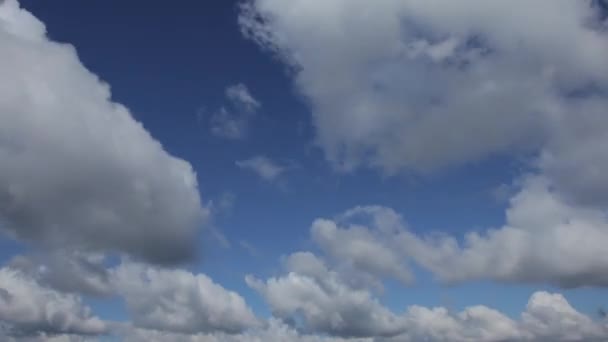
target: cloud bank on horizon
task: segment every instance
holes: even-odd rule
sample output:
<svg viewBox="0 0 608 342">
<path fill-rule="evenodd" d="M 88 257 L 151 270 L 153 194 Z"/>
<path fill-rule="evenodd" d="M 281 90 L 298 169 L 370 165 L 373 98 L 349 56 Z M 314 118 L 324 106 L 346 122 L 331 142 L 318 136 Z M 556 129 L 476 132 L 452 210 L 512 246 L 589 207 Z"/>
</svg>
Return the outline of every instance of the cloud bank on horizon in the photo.
<svg viewBox="0 0 608 342">
<path fill-rule="evenodd" d="M 529 168 L 514 181 L 518 191 L 510 198 L 504 224 L 456 237 L 440 232 L 416 234 L 401 214 L 386 206 L 356 206 L 332 218 L 317 217 L 310 226 L 311 250 L 296 251 L 283 259 L 281 271 L 271 276 L 248 274 L 243 280 L 270 308 L 270 318 L 256 312 L 243 294 L 226 288 L 205 274 L 177 267 L 197 259 L 199 235 L 204 233 L 212 209 L 203 203 L 192 164 L 169 153 L 122 105 L 113 101 L 109 86 L 82 64 L 73 46 L 50 40 L 44 24 L 13 0 L 3 0 L 0 9 L 0 231 L 38 252 L 15 256 L 0 269 L 0 339 L 10 341 L 89 341 L 111 336 L 127 341 L 283 341 L 287 342 L 528 341 L 605 341 L 608 337 L 608 320 L 580 313 L 559 293 L 535 291 L 518 318 L 476 303 L 456 313 L 445 307 L 410 306 L 397 313 L 379 300 L 385 280 L 394 280 L 405 287 L 416 283 L 415 266 L 429 271 L 439 282 L 451 284 L 480 280 L 573 287 L 608 287 L 608 218 L 605 210 L 608 199 L 608 77 L 608 23 L 605 2 L 560 0 L 510 1 L 381 0 L 371 6 L 364 0 L 252 0 L 241 2 L 238 23 L 244 35 L 287 66 L 297 90 L 309 101 L 317 144 L 337 172 L 352 172 L 365 167 L 387 175 L 433 173 L 503 154 L 526 156 Z M 218 111 L 211 119 L 212 135 L 242 141 L 252 116 L 262 105 L 242 83 L 227 88 L 224 97 L 234 105 L 234 112 Z M 119 298 L 125 305 L 129 321 L 102 320 L 84 300 L 88 298 Z M 282 177 L 286 168 L 261 155 L 234 163 L 270 182 Z"/>
</svg>

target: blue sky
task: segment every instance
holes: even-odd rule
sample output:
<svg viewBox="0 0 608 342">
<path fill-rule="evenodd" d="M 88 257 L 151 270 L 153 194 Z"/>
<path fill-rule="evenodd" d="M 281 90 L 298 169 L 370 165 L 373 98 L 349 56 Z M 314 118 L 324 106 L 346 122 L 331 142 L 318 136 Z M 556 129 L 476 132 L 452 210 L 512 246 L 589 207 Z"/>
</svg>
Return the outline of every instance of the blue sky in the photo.
<svg viewBox="0 0 608 342">
<path fill-rule="evenodd" d="M 530 328 L 530 322 L 520 322 L 528 304 L 528 313 L 535 312 L 532 297 L 560 302 L 560 293 L 577 312 L 575 325 L 583 330 L 573 340 L 605 338 L 608 326 L 597 313 L 607 306 L 608 259 L 597 254 L 607 234 L 606 154 L 600 147 L 608 131 L 608 122 L 603 119 L 607 103 L 608 66 L 601 53 L 608 52 L 604 1 L 567 6 L 571 11 L 551 9 L 550 0 L 527 10 L 518 2 L 513 6 L 513 21 L 500 17 L 503 10 L 471 0 L 457 6 L 428 7 L 419 1 L 384 1 L 374 9 L 360 1 L 295 1 L 291 6 L 279 1 L 19 1 L 38 20 L 15 14 L 15 0 L 0 3 L 5 50 L 18 57 L 10 60 L 3 80 L 14 80 L 32 106 L 10 103 L 22 93 L 0 102 L 0 118 L 7 122 L 6 130 L 0 130 L 0 153 L 15 145 L 31 146 L 33 161 L 25 162 L 11 154 L 0 154 L 0 161 L 16 168 L 0 176 L 0 259 L 8 275 L 0 276 L 0 290 L 18 281 L 34 281 L 33 288 L 78 297 L 102 323 L 91 323 L 85 316 L 81 327 L 58 332 L 77 338 L 116 338 L 119 340 L 201 338 L 202 341 L 254 341 L 257 335 L 279 341 L 282 337 L 272 334 L 278 323 L 303 340 L 314 335 L 324 339 L 357 337 L 380 341 L 442 340 L 433 333 L 402 324 L 349 322 L 347 298 L 328 307 L 318 304 L 328 317 L 341 317 L 342 325 L 327 327 L 323 322 L 330 319 L 316 311 L 307 311 L 315 296 L 289 286 L 293 276 L 323 285 L 323 277 L 340 290 L 328 298 L 364 292 L 391 323 L 412 306 L 445 307 L 453 314 L 479 304 L 502 312 L 514 331 L 497 331 L 487 336 L 464 324 L 452 340 L 478 340 L 568 338 L 561 325 L 553 331 Z M 195 318 L 172 326 L 141 312 L 155 309 L 151 299 L 188 288 L 204 297 L 213 292 L 207 285 L 183 285 L 200 275 L 244 301 L 216 309 L 204 301 Z M 110 86 L 111 97 L 94 103 L 121 103 L 143 128 L 107 124 L 94 118 L 117 108 L 87 106 L 89 93 L 93 100 L 99 85 L 88 78 L 78 87 L 84 68 Z M 29 29 L 35 20 L 45 24 L 46 35 L 33 55 L 47 49 L 67 52 L 69 43 L 78 54 L 19 61 L 22 46 L 29 48 Z M 53 267 L 87 264 L 102 274 L 100 278 L 70 272 L 63 274 Z M 83 206 L 72 209 L 75 202 L 39 210 L 38 203 L 74 194 Z M 44 109 L 36 104 L 52 101 L 52 114 L 59 118 L 43 129 L 34 120 L 43 120 Z M 136 183 L 152 195 L 133 202 L 122 187 Z M 137 273 L 151 298 L 129 297 Z M 324 262 L 328 274 L 308 274 L 300 263 Z M 0 318 L 12 331 L 31 331 L 10 320 L 10 307 Z M 212 322 L 203 316 L 219 312 L 241 319 Z M 33 330 L 33 338 L 45 340 L 54 336 L 43 328 Z M 43 179 L 36 190 L 21 174 Z M 279 295 L 304 298 L 302 303 L 288 304 Z M 377 220 L 400 216 L 397 228 Z M 64 86 L 61 71 L 66 67 L 66 92 L 54 90 Z M 172 278 L 185 279 L 183 284 L 162 284 Z M 47 90 L 31 90 L 49 78 Z M 345 213 L 354 208 L 362 223 Z M 16 70 L 55 70 L 52 74 Z M 312 229 L 319 218 L 328 226 Z M 315 260 L 294 253 L 313 252 Z M 106 227 L 107 216 L 120 222 Z M 45 322 L 30 321 L 28 326 L 45 326 Z M 198 184 L 181 181 L 195 175 Z M 72 150 L 81 143 L 86 153 Z M 471 37 L 485 37 L 470 45 Z"/>
</svg>

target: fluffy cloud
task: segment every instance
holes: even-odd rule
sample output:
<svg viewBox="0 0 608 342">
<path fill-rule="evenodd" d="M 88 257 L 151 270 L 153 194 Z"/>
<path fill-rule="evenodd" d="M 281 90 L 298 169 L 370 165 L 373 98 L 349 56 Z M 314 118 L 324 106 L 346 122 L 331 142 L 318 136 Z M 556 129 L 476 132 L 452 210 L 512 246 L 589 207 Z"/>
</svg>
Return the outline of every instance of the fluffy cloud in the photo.
<svg viewBox="0 0 608 342">
<path fill-rule="evenodd" d="M 572 308 L 562 295 L 543 292 L 537 292 L 533 294 L 519 320 L 514 320 L 496 310 L 483 306 L 468 307 L 460 312 L 452 312 L 443 307 L 430 308 L 419 306 L 410 306 L 404 313 L 396 314 L 382 306 L 369 290 L 353 287 L 342 280 L 342 275 L 337 271 L 328 269 L 322 260 L 310 253 L 297 253 L 288 257 L 286 274 L 261 281 L 250 276 L 246 279 L 248 284 L 263 295 L 275 316 L 282 319 L 298 330 L 319 336 L 325 334 L 345 338 L 354 336 L 380 341 L 406 342 L 411 341 L 449 342 L 503 341 L 603 341 L 608 335 L 608 321 L 595 321 Z"/>
<path fill-rule="evenodd" d="M 112 281 L 116 292 L 124 298 L 134 323 L 138 327 L 170 332 L 190 334 L 216 332 L 237 333 L 248 328 L 255 327 L 258 323 L 256 318 L 241 296 L 234 292 L 225 289 L 203 274 L 193 274 L 184 270 L 172 270 L 156 268 L 134 263 L 124 263 L 112 270 Z"/>
<path fill-rule="evenodd" d="M 566 287 L 593 286 L 608 286 L 608 260 L 601 251 L 608 242 L 608 222 L 603 211 L 577 207 L 566 203 L 551 191 L 546 181 L 541 178 L 531 178 L 526 181 L 521 190 L 511 201 L 510 207 L 507 211 L 507 223 L 502 227 L 481 232 L 471 232 L 465 235 L 461 243 L 457 238 L 439 233 L 418 236 L 408 229 L 400 216 L 391 209 L 377 206 L 353 208 L 335 221 L 324 219 L 316 220 L 311 229 L 313 237 L 329 255 L 338 256 L 341 263 L 350 263 L 357 269 L 383 277 L 390 276 L 398 278 L 400 274 L 409 274 L 406 262 L 415 262 L 433 272 L 437 277 L 446 282 L 459 282 L 482 279 L 489 279 L 508 282 L 549 283 Z M 377 251 L 383 257 L 375 258 L 373 263 L 359 261 L 365 259 L 366 251 Z"/>
<path fill-rule="evenodd" d="M 18 239 L 53 247 L 70 245 L 87 250 L 124 252 L 152 262 L 171 263 L 185 260 L 195 253 L 196 237 L 207 214 L 200 201 L 196 177 L 190 164 L 167 153 L 131 115 L 125 107 L 112 101 L 109 86 L 84 67 L 72 46 L 51 41 L 47 38 L 44 24 L 22 9 L 15 0 L 7 0 L 0 3 L 0 75 L 0 163 L 0 228 Z"/>
<path fill-rule="evenodd" d="M 79 252 L 69 252 L 65 250 L 61 251 L 52 251 L 48 253 L 39 253 L 29 256 L 16 256 L 11 259 L 7 265 L 14 269 L 17 269 L 35 279 L 40 283 L 60 291 L 65 292 L 98 296 L 106 296 L 112 293 L 109 274 L 104 264 L 104 255 L 86 254 Z"/>
<path fill-rule="evenodd" d="M 507 222 L 503 227 L 492 229 L 482 233 L 472 232 L 466 235 L 461 245 L 452 237 L 444 236 L 419 238 L 407 233 L 402 236 L 401 243 L 411 257 L 446 281 L 461 281 L 474 279 L 487 278 L 504 281 L 547 282 L 566 287 L 589 286 L 608 286 L 608 259 L 601 251 L 608 241 L 608 222 L 603 211 L 572 206 L 551 191 L 546 181 L 541 178 L 533 178 L 527 180 L 523 188 L 512 200 L 506 214 Z"/>
<path fill-rule="evenodd" d="M 249 0 L 243 5 L 239 21 L 244 34 L 294 67 L 294 80 L 300 92 L 310 100 L 318 141 L 330 161 L 338 168 L 349 170 L 359 166 L 372 166 L 386 173 L 427 171 L 481 159 L 497 153 L 523 153 L 534 156 L 529 165 L 534 176 L 522 175 L 520 191 L 511 198 L 504 227 L 468 234 L 460 244 L 454 237 L 440 236 L 417 237 L 405 230 L 390 233 L 351 226 L 343 230 L 330 221 L 316 221 L 312 236 L 326 254 L 377 275 L 390 275 L 406 282 L 409 274 L 401 258 L 406 255 L 447 281 L 488 278 L 506 281 L 548 282 L 565 286 L 608 285 L 608 260 L 600 250 L 608 241 L 608 219 L 604 211 L 608 200 L 608 155 L 603 147 L 608 145 L 608 61 L 608 25 L 605 1 L 540 0 L 531 5 L 526 1 L 464 1 L 382 0 L 370 7 L 366 1 L 294 1 L 287 4 L 278 0 Z M 381 256 L 372 266 L 365 252 Z M 395 235 L 400 235 L 400 246 L 394 243 Z"/>
<path fill-rule="evenodd" d="M 397 248 L 386 248 L 393 243 L 393 239 L 399 235 L 401 226 L 400 218 L 395 212 L 376 207 L 354 208 L 341 216 L 341 220 L 347 222 L 370 213 L 374 221 L 374 226 L 380 229 L 379 233 L 369 230 L 365 225 L 351 224 L 348 229 L 341 229 L 334 221 L 322 219 L 315 220 L 311 228 L 311 234 L 313 239 L 323 252 L 331 258 L 334 264 L 353 271 L 356 279 L 359 272 L 359 278 L 368 274 L 367 278 L 373 280 L 377 278 L 390 276 L 406 284 L 412 283 L 413 278 L 405 262 L 404 254 Z"/>
<path fill-rule="evenodd" d="M 345 339 L 333 337 L 314 335 L 303 335 L 281 321 L 274 318 L 270 318 L 263 327 L 250 330 L 240 334 L 233 334 L 229 335 L 220 333 L 212 334 L 200 334 L 190 335 L 170 333 L 136 328 L 126 325 L 117 327 L 117 335 L 122 336 L 125 340 L 133 342 L 162 342 L 166 341 L 187 342 L 265 342 L 270 341 L 293 342 L 372 342 L 372 339 Z"/>
<path fill-rule="evenodd" d="M 393 336 L 402 332 L 404 328 L 403 321 L 381 305 L 366 290 L 349 287 L 336 272 L 328 270 L 323 262 L 310 253 L 296 253 L 291 256 L 287 263 L 288 272 L 285 276 L 269 279 L 265 282 L 250 276 L 246 278 L 247 283 L 264 297 L 272 309 L 273 314 L 281 318 L 289 320 L 306 331 L 327 333 L 344 337 L 360 337 Z"/>
<path fill-rule="evenodd" d="M 498 311 L 482 306 L 469 307 L 458 313 L 452 314 L 444 308 L 438 308 L 410 307 L 406 314 L 408 330 L 404 335 L 395 338 L 396 341 L 431 341 L 435 342 L 462 341 L 536 341 L 603 341 L 608 335 L 608 326 L 606 321 L 595 321 L 575 310 L 561 295 L 544 292 L 536 292 L 531 296 L 525 311 L 521 315 L 520 320 L 514 321 Z"/>
<path fill-rule="evenodd" d="M 211 133 L 219 137 L 236 140 L 246 138 L 251 120 L 261 105 L 259 101 L 254 98 L 250 93 L 247 87 L 244 84 L 240 83 L 226 88 L 225 96 L 228 101 L 227 105 L 223 106 L 212 115 L 210 121 Z"/>
<path fill-rule="evenodd" d="M 540 0 L 531 5 L 526 0 L 498 1 L 468 0 L 456 3 L 451 1 L 389 0 L 377 1 L 372 8 L 367 1 L 330 0 L 294 1 L 287 4 L 279 0 L 250 0 L 243 6 L 239 21 L 244 34 L 294 67 L 294 80 L 300 92 L 310 100 L 318 142 L 328 158 L 336 167 L 347 170 L 362 165 L 378 168 L 388 173 L 403 171 L 425 172 L 450 165 L 461 164 L 499 153 L 532 152 L 540 157 L 536 166 L 551 178 L 558 191 L 573 201 L 605 205 L 608 201 L 608 163 L 602 147 L 608 143 L 608 122 L 606 118 L 608 79 L 608 40 L 605 3 L 598 1 Z"/>
<path fill-rule="evenodd" d="M 39 284 L 32 278 L 15 269 L 5 267 L 0 269 L 0 322 L 6 325 L 6 334 L 14 336 L 33 337 L 40 335 L 72 334 L 81 335 L 98 335 L 106 332 L 106 324 L 91 314 L 90 309 L 82 304 L 80 297 L 73 295 L 63 294 Z"/>
<path fill-rule="evenodd" d="M 261 178 L 266 181 L 271 182 L 276 180 L 285 172 L 286 168 L 280 165 L 264 156 L 256 156 L 249 159 L 245 160 L 236 161 L 236 165 L 240 168 L 249 170 L 254 172 Z"/>
</svg>

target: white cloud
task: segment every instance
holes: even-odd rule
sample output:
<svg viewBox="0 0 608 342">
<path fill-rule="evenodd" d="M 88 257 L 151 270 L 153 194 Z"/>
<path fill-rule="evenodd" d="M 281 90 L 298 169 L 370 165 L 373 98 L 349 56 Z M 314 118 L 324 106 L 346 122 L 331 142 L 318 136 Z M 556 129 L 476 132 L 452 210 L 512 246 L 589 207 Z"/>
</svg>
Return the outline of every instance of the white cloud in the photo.
<svg viewBox="0 0 608 342">
<path fill-rule="evenodd" d="M 293 324 L 307 331 L 317 333 L 324 333 L 344 337 L 359 337 L 392 336 L 399 334 L 404 330 L 403 322 L 395 315 L 378 303 L 367 290 L 350 288 L 336 272 L 327 269 L 325 265 L 313 255 L 309 253 L 297 253 L 289 257 L 288 266 L 288 273 L 283 276 L 262 281 L 250 276 L 246 278 L 247 283 L 264 297 L 271 308 L 274 315 L 283 319 L 292 320 Z"/>
<path fill-rule="evenodd" d="M 211 133 L 219 137 L 236 140 L 243 139 L 247 136 L 252 119 L 261 106 L 261 103 L 252 96 L 246 86 L 240 83 L 227 87 L 224 95 L 229 102 L 214 112 L 210 119 Z"/>
<path fill-rule="evenodd" d="M 541 178 L 531 178 L 526 181 L 521 191 L 512 198 L 510 206 L 506 214 L 507 223 L 502 227 L 481 233 L 471 232 L 464 237 L 464 241 L 461 245 L 452 237 L 419 238 L 409 234 L 404 234 L 401 241 L 403 247 L 412 258 L 435 273 L 442 279 L 448 281 L 461 281 L 484 278 L 510 282 L 546 282 L 567 287 L 590 286 L 608 286 L 608 259 L 602 251 L 608 240 L 608 221 L 603 211 L 579 207 L 568 204 L 551 190 L 547 181 Z"/>
<path fill-rule="evenodd" d="M 452 312 L 444 307 L 409 306 L 403 313 L 395 313 L 380 304 L 369 290 L 353 287 L 343 281 L 343 276 L 339 271 L 328 269 L 325 263 L 313 254 L 300 252 L 288 257 L 286 273 L 278 277 L 272 277 L 264 281 L 249 276 L 245 279 L 249 285 L 262 294 L 275 316 L 282 319 L 297 330 L 318 336 L 327 335 L 346 338 L 354 335 L 376 341 L 415 342 L 419 341 L 440 342 L 511 341 L 604 341 L 608 336 L 608 320 L 596 321 L 575 310 L 562 295 L 540 292 L 532 294 L 527 306 L 517 321 L 498 311 L 481 305 L 468 307 L 459 312 Z"/>
<path fill-rule="evenodd" d="M 279 0 L 250 0 L 243 6 L 239 21 L 244 34 L 294 67 L 294 81 L 298 89 L 310 102 L 318 143 L 335 167 L 348 170 L 361 166 L 370 166 L 386 172 L 425 172 L 447 166 L 467 163 L 500 153 L 532 152 L 541 155 L 538 165 L 561 194 L 581 203 L 604 205 L 608 203 L 608 163 L 601 147 L 607 144 L 608 122 L 606 118 L 608 79 L 608 35 L 605 22 L 600 22 L 600 6 L 593 6 L 593 1 L 539 0 L 532 4 L 524 0 L 503 0 L 499 1 L 469 0 L 456 2 L 445 0 L 384 0 L 374 2 L 374 6 L 363 0 L 301 0 L 286 2 Z"/>
<path fill-rule="evenodd" d="M 344 219 L 348 220 L 349 216 L 355 216 L 358 210 L 370 210 L 374 212 L 374 219 L 379 221 L 377 227 L 384 229 L 379 234 L 362 225 L 353 224 L 343 230 L 332 220 L 316 219 L 311 228 L 311 234 L 314 241 L 326 255 L 330 256 L 334 263 L 357 272 L 363 272 L 369 274 L 371 279 L 390 276 L 408 285 L 413 279 L 403 254 L 396 248 L 386 248 L 393 243 L 392 239 L 398 236 L 399 230 L 389 225 L 399 224 L 399 217 L 394 211 L 370 207 L 354 209 L 344 215 Z"/>
<path fill-rule="evenodd" d="M 537 292 L 530 297 L 526 310 L 522 315 L 522 325 L 527 332 L 538 340 L 549 341 L 557 341 L 561 340 L 572 341 L 596 341 L 605 340 L 608 336 L 608 321 L 597 322 L 575 310 L 566 300 L 562 295 L 543 292 Z"/>
<path fill-rule="evenodd" d="M 106 324 L 98 318 L 92 315 L 90 308 L 82 304 L 80 297 L 73 295 L 60 293 L 39 284 L 32 278 L 15 269 L 5 267 L 0 269 L 0 322 L 6 324 L 9 335 L 28 337 L 34 337 L 41 334 L 47 334 L 51 335 L 58 334 L 95 335 L 106 333 Z"/>
<path fill-rule="evenodd" d="M 325 253 L 335 259 L 338 264 L 351 263 L 357 271 L 371 272 L 378 277 L 396 277 L 409 274 L 406 262 L 414 262 L 433 272 L 442 281 L 451 283 L 482 279 L 488 279 L 506 282 L 547 283 L 567 287 L 592 286 L 608 286 L 608 259 L 602 251 L 608 240 L 608 222 L 604 212 L 598 210 L 578 207 L 566 203 L 550 189 L 545 179 L 532 177 L 522 184 L 522 188 L 512 200 L 506 215 L 507 221 L 503 227 L 482 232 L 466 233 L 461 244 L 457 238 L 441 233 L 417 235 L 410 231 L 399 215 L 391 209 L 382 207 L 358 207 L 350 210 L 335 221 L 324 219 L 317 219 L 310 230 L 314 238 Z M 365 257 L 370 251 L 381 256 L 370 263 Z"/>
<path fill-rule="evenodd" d="M 233 334 L 229 335 L 221 333 L 188 335 L 163 332 L 136 328 L 128 326 L 123 326 L 118 328 L 118 335 L 124 337 L 127 341 L 134 342 L 162 342 L 166 341 L 185 342 L 265 342 L 269 341 L 292 342 L 373 342 L 372 339 L 345 339 L 333 337 L 314 335 L 303 335 L 287 325 L 280 320 L 274 318 L 270 318 L 263 327 L 249 330 L 240 334 Z"/>
<path fill-rule="evenodd" d="M 44 24 L 19 7 L 15 0 L 7 0 L 0 4 L 0 83 L 0 204 L 0 227 L 18 239 L 53 248 L 69 246 L 89 250 L 123 252 L 152 262 L 171 263 L 186 260 L 194 255 L 196 238 L 208 211 L 201 206 L 195 173 L 186 161 L 173 157 L 134 119 L 125 107 L 112 101 L 109 86 L 84 67 L 72 46 L 51 41 L 46 35 Z"/>
<path fill-rule="evenodd" d="M 258 321 L 243 299 L 239 294 L 225 289 L 203 274 L 193 274 L 184 270 L 173 270 L 150 267 L 142 264 L 124 263 L 112 270 L 112 282 L 117 293 L 124 298 L 134 324 L 138 327 L 170 332 L 191 334 L 216 332 L 237 333 L 257 325 Z"/>
<path fill-rule="evenodd" d="M 237 166 L 242 169 L 246 169 L 252 171 L 265 181 L 272 182 L 278 179 L 285 171 L 286 167 L 280 165 L 264 156 L 256 156 L 249 159 L 236 161 Z"/>
</svg>

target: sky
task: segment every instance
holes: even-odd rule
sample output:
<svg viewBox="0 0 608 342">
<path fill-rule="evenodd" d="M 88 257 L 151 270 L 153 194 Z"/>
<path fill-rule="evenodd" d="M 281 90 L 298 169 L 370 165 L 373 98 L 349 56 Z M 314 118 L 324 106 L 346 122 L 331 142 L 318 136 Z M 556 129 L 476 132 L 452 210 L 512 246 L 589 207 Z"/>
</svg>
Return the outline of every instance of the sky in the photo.
<svg viewBox="0 0 608 342">
<path fill-rule="evenodd" d="M 8 341 L 400 342 L 417 341 L 608 341 L 608 148 L 608 3 L 603 0 L 460 0 L 376 0 L 261 0 L 155 1 L 0 0 L 0 339 Z"/>
</svg>

